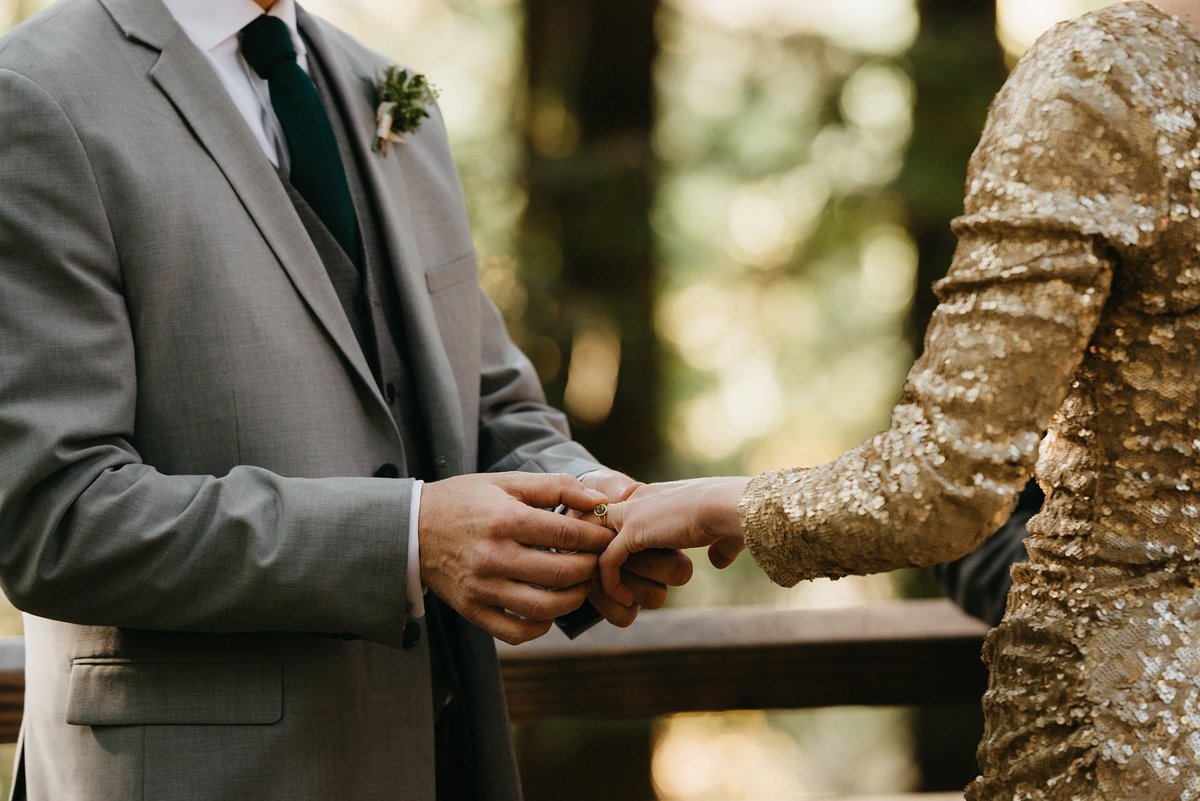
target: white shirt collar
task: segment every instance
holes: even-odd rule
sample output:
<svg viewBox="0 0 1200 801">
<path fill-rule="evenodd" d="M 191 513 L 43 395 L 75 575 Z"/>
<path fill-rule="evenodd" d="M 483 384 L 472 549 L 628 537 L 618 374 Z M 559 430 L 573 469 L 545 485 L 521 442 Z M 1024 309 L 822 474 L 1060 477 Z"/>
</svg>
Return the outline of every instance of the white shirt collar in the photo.
<svg viewBox="0 0 1200 801">
<path fill-rule="evenodd" d="M 201 51 L 210 52 L 230 39 L 235 38 L 242 28 L 264 12 L 254 0 L 162 0 L 171 14 Z M 306 48 L 297 28 L 295 0 L 277 0 L 266 13 L 281 19 L 287 24 L 302 64 L 306 55 Z"/>
</svg>

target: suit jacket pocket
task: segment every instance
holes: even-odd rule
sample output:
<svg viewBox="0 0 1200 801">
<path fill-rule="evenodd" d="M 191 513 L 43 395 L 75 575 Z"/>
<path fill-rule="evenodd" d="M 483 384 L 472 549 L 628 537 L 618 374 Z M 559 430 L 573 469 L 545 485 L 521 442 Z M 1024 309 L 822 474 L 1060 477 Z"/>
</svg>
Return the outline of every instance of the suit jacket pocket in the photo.
<svg viewBox="0 0 1200 801">
<path fill-rule="evenodd" d="M 429 293 L 433 294 L 465 282 L 477 279 L 478 274 L 477 261 L 474 252 L 462 257 L 429 269 L 425 274 L 426 283 Z"/>
<path fill-rule="evenodd" d="M 477 424 L 480 379 L 481 311 L 480 305 L 484 296 L 480 286 L 476 256 L 472 252 L 461 257 L 432 268 L 425 272 L 426 283 L 440 338 L 452 371 L 458 393 L 459 408 L 465 431 L 472 431 Z"/>
<path fill-rule="evenodd" d="M 118 725 L 273 724 L 282 718 L 282 665 L 276 662 L 144 662 L 113 659 L 80 658 L 72 661 L 66 715 L 68 724 L 89 726 Z"/>
</svg>

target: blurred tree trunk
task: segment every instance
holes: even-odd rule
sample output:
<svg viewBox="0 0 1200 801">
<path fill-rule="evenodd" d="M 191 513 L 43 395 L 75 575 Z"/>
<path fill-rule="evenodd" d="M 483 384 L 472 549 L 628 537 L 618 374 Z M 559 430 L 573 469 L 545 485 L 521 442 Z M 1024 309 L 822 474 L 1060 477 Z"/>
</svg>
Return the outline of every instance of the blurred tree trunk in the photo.
<svg viewBox="0 0 1200 801">
<path fill-rule="evenodd" d="M 542 376 L 552 403 L 567 408 L 577 438 L 601 460 L 641 478 L 651 472 L 659 457 L 657 368 L 659 351 L 653 328 L 655 258 L 650 220 L 657 169 L 650 142 L 654 117 L 653 66 L 658 48 L 654 28 L 657 0 L 528 0 L 524 3 L 528 91 L 522 119 L 529 199 L 521 230 L 522 275 L 531 299 L 523 322 L 530 334 L 552 339 L 560 356 Z"/>
<path fill-rule="evenodd" d="M 654 28 L 658 0 L 525 0 L 525 49 L 528 87 L 521 123 L 524 136 L 528 201 L 520 232 L 521 277 L 530 298 L 521 326 L 530 341 L 552 342 L 559 358 L 536 359 L 551 402 L 569 412 L 575 437 L 604 462 L 640 478 L 651 476 L 660 454 L 657 383 L 659 351 L 653 328 L 655 257 L 650 219 L 657 170 L 651 144 L 655 94 L 653 68 L 658 49 Z M 650 801 L 654 796 L 650 775 L 651 733 L 649 720 L 614 723 L 558 721 L 518 727 L 517 746 L 527 801 Z"/>
<path fill-rule="evenodd" d="M 908 57 L 916 90 L 913 134 L 906 164 L 897 186 L 908 212 L 908 229 L 918 247 L 918 270 L 909 323 L 915 353 L 922 352 L 924 332 L 936 302 L 930 285 L 947 272 L 956 242 L 948 223 L 961 212 L 967 162 L 979 138 L 990 100 L 1008 75 L 1003 52 L 996 35 L 995 3 L 954 0 L 917 0 L 921 29 Z M 978 706 L 945 706 L 919 710 L 915 722 L 917 757 L 922 776 L 921 791 L 961 790 L 977 773 L 975 750 L 982 733 L 982 709 Z"/>
<path fill-rule="evenodd" d="M 967 162 L 979 138 L 990 100 L 1008 75 L 1003 50 L 996 36 L 995 3 L 954 0 L 918 0 L 920 30 L 909 56 L 916 93 L 913 134 L 907 160 L 897 185 L 909 214 L 909 231 L 917 244 L 919 256 L 916 290 L 910 314 L 910 324 L 916 353 L 921 353 L 925 328 L 936 302 L 930 287 L 949 267 L 956 242 L 948 223 L 961 212 Z"/>
</svg>

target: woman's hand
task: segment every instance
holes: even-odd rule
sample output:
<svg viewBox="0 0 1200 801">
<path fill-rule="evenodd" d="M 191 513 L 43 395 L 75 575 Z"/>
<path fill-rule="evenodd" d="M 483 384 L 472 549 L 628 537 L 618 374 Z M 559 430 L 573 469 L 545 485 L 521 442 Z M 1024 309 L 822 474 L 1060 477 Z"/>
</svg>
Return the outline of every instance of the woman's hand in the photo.
<svg viewBox="0 0 1200 801">
<path fill-rule="evenodd" d="M 687 480 L 641 486 L 627 501 L 607 505 L 607 512 L 600 520 L 618 533 L 600 557 L 601 580 L 605 591 L 616 600 L 628 606 L 634 602 L 633 594 L 622 582 L 621 567 L 632 554 L 649 549 L 681 549 L 708 546 L 710 562 L 719 568 L 728 567 L 744 547 L 737 507 L 738 501 L 749 479 L 744 476 Z"/>
<path fill-rule="evenodd" d="M 680 551 L 652 549 L 631 556 L 621 570 L 622 582 L 633 598 L 633 603 L 628 604 L 619 602 L 606 593 L 597 575 L 589 586 L 588 600 L 610 624 L 625 628 L 633 623 L 641 608 L 656 609 L 665 605 L 671 587 L 684 585 L 690 580 L 692 573 L 692 561 Z M 624 501 L 645 485 L 620 472 L 609 469 L 601 469 L 586 474 L 580 479 L 585 486 L 602 493 L 614 502 Z M 590 509 L 584 512 L 572 510 L 569 515 L 595 521 Z"/>
</svg>

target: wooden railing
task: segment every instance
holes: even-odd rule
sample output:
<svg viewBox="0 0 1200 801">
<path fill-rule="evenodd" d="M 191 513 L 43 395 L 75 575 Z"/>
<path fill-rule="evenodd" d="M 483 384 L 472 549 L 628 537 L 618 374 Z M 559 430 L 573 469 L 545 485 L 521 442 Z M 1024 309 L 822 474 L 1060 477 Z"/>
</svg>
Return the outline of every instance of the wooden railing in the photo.
<svg viewBox="0 0 1200 801">
<path fill-rule="evenodd" d="M 24 690 L 24 640 L 19 637 L 0 638 L 0 743 L 16 742 L 23 712 Z"/>
<path fill-rule="evenodd" d="M 519 647 L 498 646 L 511 715 L 517 721 L 569 718 L 647 717 L 681 711 L 823 707 L 841 705 L 909 705 L 978 700 L 987 679 L 978 655 L 986 627 L 944 601 L 911 601 L 840 610 L 793 610 L 738 608 L 645 612 L 628 630 L 600 626 L 571 642 L 557 632 Z M 0 742 L 15 742 L 22 714 L 24 645 L 21 638 L 0 639 Z"/>
<path fill-rule="evenodd" d="M 571 642 L 557 632 L 518 647 L 498 646 L 511 715 L 517 721 L 559 718 L 646 717 L 675 712 L 741 709 L 788 709 L 850 705 L 916 705 L 979 700 L 987 682 L 979 651 L 987 626 L 961 612 L 948 601 L 930 600 L 831 610 L 796 610 L 736 608 L 644 612 L 630 629 L 600 626 Z"/>
</svg>

